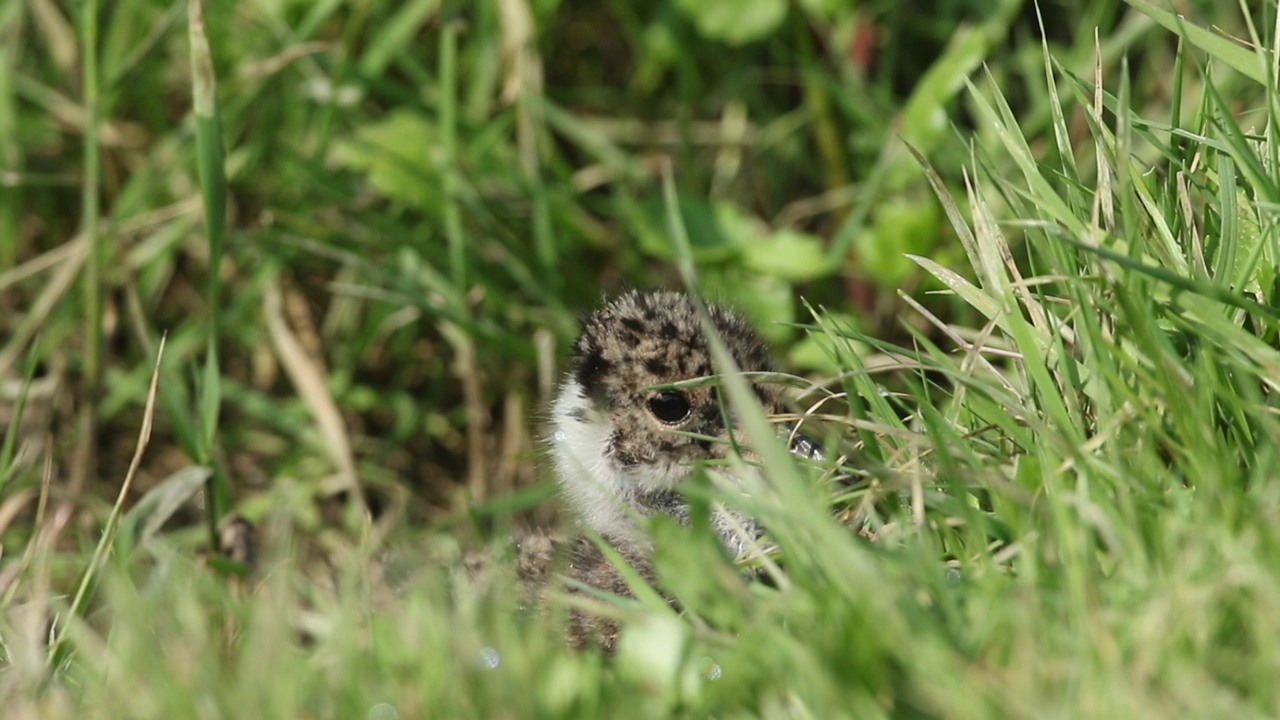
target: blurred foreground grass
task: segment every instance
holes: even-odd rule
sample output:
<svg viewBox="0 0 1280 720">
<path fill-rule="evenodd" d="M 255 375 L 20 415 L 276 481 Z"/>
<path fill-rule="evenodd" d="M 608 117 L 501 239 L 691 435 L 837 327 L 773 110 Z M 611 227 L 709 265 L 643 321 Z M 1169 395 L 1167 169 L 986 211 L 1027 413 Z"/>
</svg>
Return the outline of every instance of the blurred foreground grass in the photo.
<svg viewBox="0 0 1280 720">
<path fill-rule="evenodd" d="M 1278 546 L 1276 221 L 1280 190 L 1274 3 L 1247 17 L 1208 3 L 1179 21 L 1144 2 L 1030 4 L 751 2 L 242 3 L 205 8 L 210 66 L 191 51 L 188 3 L 126 2 L 68 8 L 41 0 L 0 6 L 0 407 L 6 431 L 0 466 L 0 701 L 6 717 L 787 716 L 1273 716 L 1279 711 Z M 830 421 L 883 472 L 842 499 L 872 515 L 865 538 L 828 519 L 829 497 L 783 457 L 767 463 L 772 488 L 749 501 L 776 538 L 787 575 L 772 587 L 743 583 L 696 529 L 655 526 L 658 576 L 684 610 L 621 600 L 612 610 L 632 620 L 616 659 L 567 652 L 550 619 L 520 604 L 502 537 L 516 519 L 548 521 L 534 438 L 575 313 L 624 285 L 679 284 L 670 219 L 688 232 L 699 289 L 747 311 L 789 369 L 828 381 Z M 259 572 L 246 583 L 205 555 L 211 486 L 261 530 Z M 151 437 L 119 517 L 111 512 L 136 447 L 161 334 L 167 334 Z M 212 130 L 226 149 L 227 241 L 218 250 L 218 160 Z M 467 553 L 487 543 L 499 559 L 479 578 L 465 572 Z M 193 113 L 193 78 L 216 81 L 216 104 Z M 674 168 L 674 202 L 662 193 L 663 169 Z M 1256 52 L 1199 26 L 1257 41 Z"/>
</svg>

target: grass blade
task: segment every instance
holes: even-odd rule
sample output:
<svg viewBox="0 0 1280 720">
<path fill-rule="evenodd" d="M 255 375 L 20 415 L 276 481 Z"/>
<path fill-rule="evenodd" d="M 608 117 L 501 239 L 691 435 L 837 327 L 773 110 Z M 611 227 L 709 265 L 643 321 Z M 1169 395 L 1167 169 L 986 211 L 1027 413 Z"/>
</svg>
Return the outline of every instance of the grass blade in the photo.
<svg viewBox="0 0 1280 720">
<path fill-rule="evenodd" d="M 1143 0 L 1124 0 L 1131 6 L 1216 59 L 1259 83 L 1267 84 L 1266 63 L 1259 63 L 1259 56 L 1226 38 L 1222 37 L 1196 25 L 1187 23 L 1183 17 Z M 1256 51 L 1261 54 L 1269 52 L 1260 48 Z"/>
<path fill-rule="evenodd" d="M 155 403 L 166 338 L 161 337 L 148 391 L 141 426 L 130 465 L 91 559 L 82 576 L 69 610 L 72 619 L 83 615 L 92 587 L 112 545 L 116 530 L 124 509 L 124 505 L 146 449 L 151 439 Z M 66 657 L 65 641 L 71 620 L 57 628 L 48 651 L 47 667 L 58 667 Z"/>
<path fill-rule="evenodd" d="M 188 0 L 189 33 L 194 119 L 195 117 L 198 169 L 204 207 L 209 263 L 205 302 L 209 310 L 205 359 L 199 391 L 198 409 L 201 431 L 198 437 L 197 463 L 215 467 L 207 488 L 207 522 L 211 541 L 215 547 L 217 524 L 230 507 L 230 487 L 225 477 L 216 470 L 213 454 L 221 404 L 221 373 L 219 359 L 221 288 L 220 272 L 226 231 L 227 187 L 224 163 L 225 156 L 217 97 L 217 87 L 209 44 L 206 33 L 201 0 Z"/>
</svg>

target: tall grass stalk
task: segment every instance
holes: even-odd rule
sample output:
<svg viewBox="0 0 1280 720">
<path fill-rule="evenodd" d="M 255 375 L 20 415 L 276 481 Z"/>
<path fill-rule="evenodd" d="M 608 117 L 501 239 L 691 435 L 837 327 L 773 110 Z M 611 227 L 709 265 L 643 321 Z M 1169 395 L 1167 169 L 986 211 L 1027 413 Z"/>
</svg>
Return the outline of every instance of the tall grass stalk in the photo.
<svg viewBox="0 0 1280 720">
<path fill-rule="evenodd" d="M 448 15 L 442 18 L 437 64 L 439 87 L 437 112 L 442 190 L 444 231 L 447 245 L 449 270 L 453 293 L 458 303 L 455 310 L 470 326 L 472 313 L 468 297 L 468 277 L 466 237 L 463 230 L 459 204 L 460 180 L 457 127 L 458 88 L 457 42 L 465 24 L 459 18 Z M 454 350 L 454 370 L 461 384 L 465 409 L 468 465 L 467 482 L 470 498 L 474 503 L 486 499 L 489 483 L 483 440 L 487 412 L 483 405 L 476 358 L 476 344 L 474 336 L 448 320 L 440 324 L 442 334 Z"/>
<path fill-rule="evenodd" d="M 447 243 L 451 279 L 457 291 L 465 295 L 467 284 L 466 250 L 458 204 L 457 129 L 457 40 L 463 24 L 455 18 L 447 17 L 442 20 L 438 61 L 439 95 L 438 116 L 440 144 L 440 166 L 442 171 L 444 230 Z"/>
<path fill-rule="evenodd" d="M 209 312 L 203 373 L 198 395 L 199 403 L 200 432 L 197 441 L 197 461 L 214 469 L 207 486 L 206 513 L 210 541 L 216 548 L 218 523 L 230 507 L 231 497 L 229 482 L 216 463 L 214 453 L 221 403 L 221 373 L 218 347 L 221 324 L 221 266 L 226 232 L 227 190 L 224 162 L 225 156 L 217 94 L 217 87 L 203 15 L 201 0 L 188 0 L 189 33 L 194 117 L 198 168 L 204 208 L 209 260 L 205 302 Z"/>
<path fill-rule="evenodd" d="M 103 314 L 104 292 L 102 276 L 105 250 L 99 228 L 101 163 L 99 143 L 100 107 L 98 67 L 98 3 L 94 0 L 86 0 L 81 7 L 81 60 L 83 112 L 83 169 L 80 231 L 88 244 L 88 256 L 85 264 L 82 287 L 84 352 L 83 361 L 83 391 L 79 425 L 80 441 L 78 476 L 83 484 L 96 476 L 96 454 L 99 398 L 101 385 L 103 354 Z"/>
</svg>

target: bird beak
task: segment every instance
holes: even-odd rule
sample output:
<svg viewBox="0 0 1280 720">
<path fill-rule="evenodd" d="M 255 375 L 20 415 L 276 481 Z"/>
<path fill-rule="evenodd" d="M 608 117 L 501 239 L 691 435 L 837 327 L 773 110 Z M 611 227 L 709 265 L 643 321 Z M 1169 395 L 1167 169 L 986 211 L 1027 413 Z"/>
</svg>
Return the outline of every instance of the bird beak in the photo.
<svg viewBox="0 0 1280 720">
<path fill-rule="evenodd" d="M 826 459 L 821 445 L 812 438 L 797 430 L 795 424 L 787 422 L 782 424 L 778 427 L 788 435 L 788 449 L 792 454 L 806 459 L 816 463 L 822 463 Z M 834 480 L 844 485 L 851 485 L 857 482 L 857 477 L 848 465 L 842 463 L 835 471 Z"/>
<path fill-rule="evenodd" d="M 779 428 L 788 435 L 788 449 L 793 454 L 819 463 L 825 459 L 821 445 L 808 436 L 796 430 L 795 425 L 791 423 L 782 423 Z"/>
</svg>

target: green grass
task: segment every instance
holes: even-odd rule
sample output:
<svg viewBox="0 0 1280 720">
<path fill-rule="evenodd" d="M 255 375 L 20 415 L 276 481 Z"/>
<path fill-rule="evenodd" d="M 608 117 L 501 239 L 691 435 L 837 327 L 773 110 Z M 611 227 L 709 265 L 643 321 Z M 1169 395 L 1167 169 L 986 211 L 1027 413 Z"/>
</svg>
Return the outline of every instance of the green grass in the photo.
<svg viewBox="0 0 1280 720">
<path fill-rule="evenodd" d="M 1280 713 L 1280 529 L 1280 326 L 1276 208 L 1280 206 L 1276 8 L 1178 7 L 1185 20 L 1146 2 L 999 3 L 977 17 L 968 6 L 801 2 L 701 3 L 246 3 L 204 7 L 208 57 L 187 17 L 199 4 L 122 0 L 108 11 L 37 3 L 0 9 L 0 446 L 0 703 L 6 717 L 1079 717 L 1272 717 Z M 553 503 L 537 447 L 544 410 L 579 312 L 626 285 L 686 285 L 743 309 L 763 330 L 785 370 L 824 384 L 798 406 L 816 406 L 832 451 L 849 450 L 865 482 L 836 492 L 790 459 L 761 415 L 741 418 L 769 478 L 744 499 L 723 493 L 712 471 L 690 483 L 691 498 L 739 503 L 767 524 L 778 551 L 763 564 L 772 582 L 746 582 L 702 524 L 653 523 L 656 575 L 681 611 L 642 587 L 634 599 L 582 600 L 628 621 L 616 656 L 568 651 L 557 628 L 570 599 L 531 608 L 517 590 L 508 534 L 516 524 L 547 522 Z M 260 553 L 252 576 L 208 548 L 230 508 L 258 526 Z M 861 533 L 831 517 L 836 506 L 859 511 Z M 750 396 L 731 373 L 723 381 L 729 398 Z M 491 561 L 478 576 L 465 569 L 481 550 Z"/>
</svg>

